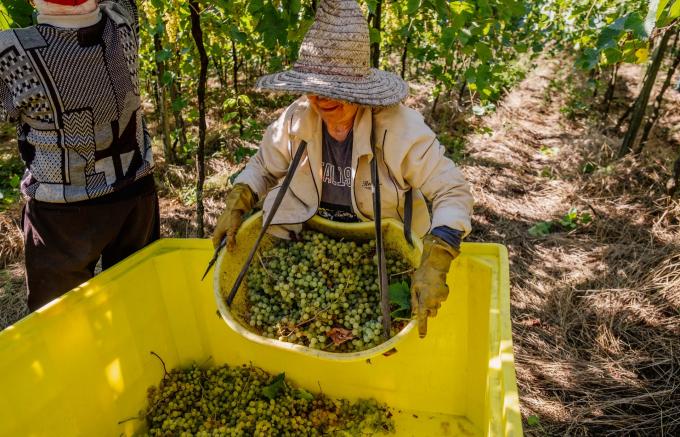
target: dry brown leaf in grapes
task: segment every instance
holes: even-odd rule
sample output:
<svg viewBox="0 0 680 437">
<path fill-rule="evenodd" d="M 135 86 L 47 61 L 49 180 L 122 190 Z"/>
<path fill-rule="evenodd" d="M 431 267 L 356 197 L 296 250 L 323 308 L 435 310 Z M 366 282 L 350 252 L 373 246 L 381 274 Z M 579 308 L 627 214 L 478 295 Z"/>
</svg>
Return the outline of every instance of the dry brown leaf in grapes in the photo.
<svg viewBox="0 0 680 437">
<path fill-rule="evenodd" d="M 314 427 L 318 428 L 322 428 L 335 425 L 338 421 L 338 417 L 336 413 L 321 409 L 313 410 L 309 415 L 309 419 Z"/>
<path fill-rule="evenodd" d="M 351 330 L 346 329 L 338 327 L 335 327 L 328 331 L 327 335 L 332 341 L 336 345 L 340 345 L 348 341 L 353 339 L 354 337 Z"/>
</svg>

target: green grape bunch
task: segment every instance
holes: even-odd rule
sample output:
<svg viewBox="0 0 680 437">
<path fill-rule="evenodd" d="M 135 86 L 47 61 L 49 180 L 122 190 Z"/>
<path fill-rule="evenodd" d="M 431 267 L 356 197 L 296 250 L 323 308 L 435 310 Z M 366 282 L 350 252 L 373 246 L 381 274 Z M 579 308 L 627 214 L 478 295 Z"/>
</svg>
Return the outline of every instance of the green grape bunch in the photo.
<svg viewBox="0 0 680 437">
<path fill-rule="evenodd" d="M 195 436 L 199 437 L 218 436 L 326 436 L 370 435 L 394 432 L 395 427 L 389 407 L 371 399 L 361 399 L 354 402 L 332 399 L 320 394 L 312 394 L 285 381 L 285 374 L 272 375 L 254 366 L 229 366 L 203 367 L 195 364 L 187 368 L 174 369 L 167 373 L 158 386 L 149 387 L 147 394 L 148 406 L 141 414 L 146 420 L 146 429 L 139 434 L 150 436 Z"/>
<path fill-rule="evenodd" d="M 258 254 L 258 259 L 252 266 L 247 278 L 247 289 L 248 311 L 244 318 L 246 323 L 256 332 L 261 335 L 322 350 L 336 352 L 349 352 L 365 350 L 384 342 L 376 257 L 375 241 L 360 242 L 339 240 L 315 231 L 304 230 L 296 241 L 281 241 L 273 247 Z M 408 281 L 413 267 L 397 252 L 387 251 L 386 262 L 389 281 Z M 407 318 L 396 318 L 393 324 L 392 335 L 398 333 L 408 322 Z"/>
</svg>

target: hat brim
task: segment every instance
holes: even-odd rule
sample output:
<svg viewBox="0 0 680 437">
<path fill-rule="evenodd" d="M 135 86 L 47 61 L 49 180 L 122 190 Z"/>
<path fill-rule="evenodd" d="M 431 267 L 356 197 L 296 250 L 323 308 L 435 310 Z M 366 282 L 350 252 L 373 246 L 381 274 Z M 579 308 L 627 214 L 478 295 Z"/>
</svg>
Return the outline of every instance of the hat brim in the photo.
<svg viewBox="0 0 680 437">
<path fill-rule="evenodd" d="M 257 82 L 256 88 L 265 90 L 319 95 L 333 99 L 346 101 L 372 107 L 381 107 L 397 105 L 408 96 L 408 84 L 398 76 L 392 73 L 372 68 L 369 74 L 361 78 L 354 78 L 345 76 L 327 75 L 289 70 L 261 77 Z"/>
</svg>

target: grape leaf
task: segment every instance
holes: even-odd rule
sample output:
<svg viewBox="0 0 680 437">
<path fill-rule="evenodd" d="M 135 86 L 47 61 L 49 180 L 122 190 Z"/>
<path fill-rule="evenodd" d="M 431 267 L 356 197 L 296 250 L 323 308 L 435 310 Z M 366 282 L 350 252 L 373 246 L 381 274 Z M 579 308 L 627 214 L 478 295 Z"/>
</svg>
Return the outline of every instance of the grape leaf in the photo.
<svg viewBox="0 0 680 437">
<path fill-rule="evenodd" d="M 275 48 L 277 42 L 281 44 L 285 44 L 287 40 L 287 26 L 285 21 L 281 19 L 279 12 L 272 4 L 267 3 L 262 10 L 261 18 L 255 30 L 261 33 L 265 47 L 271 50 Z"/>
<path fill-rule="evenodd" d="M 455 42 L 456 36 L 456 30 L 450 27 L 448 27 L 442 30 L 441 39 L 442 46 L 447 48 L 451 48 Z"/>
<path fill-rule="evenodd" d="M 613 26 L 611 26 L 602 30 L 602 31 L 598 37 L 597 44 L 597 49 L 602 50 L 608 48 L 612 48 L 616 47 L 619 39 L 622 33 L 622 31 Z M 617 20 L 616 24 L 620 20 Z"/>
<path fill-rule="evenodd" d="M 167 86 L 171 84 L 173 80 L 173 75 L 171 72 L 167 71 L 165 71 L 161 79 L 161 82 L 163 86 Z"/>
<path fill-rule="evenodd" d="M 25 27 L 31 25 L 33 10 L 29 2 L 15 1 L 11 1 L 7 2 L 0 2 L 0 22 L 0 29 L 19 27 Z M 6 8 L 6 14 L 3 9 L 3 8 Z"/>
<path fill-rule="evenodd" d="M 624 25 L 625 30 L 633 33 L 636 38 L 643 39 L 647 38 L 648 34 L 645 30 L 644 23 L 641 16 L 637 13 L 632 13 L 626 17 Z"/>
<path fill-rule="evenodd" d="M 277 398 L 280 391 L 284 388 L 285 372 L 277 375 L 272 381 L 269 385 L 265 386 L 262 390 L 262 394 L 266 397 L 271 400 Z"/>
<path fill-rule="evenodd" d="M 462 44 L 467 44 L 470 39 L 472 38 L 472 34 L 470 30 L 466 28 L 460 29 L 460 33 L 459 38 Z"/>
<path fill-rule="evenodd" d="M 172 53 L 169 49 L 165 48 L 156 53 L 156 60 L 159 62 L 163 62 L 168 60 L 172 57 Z"/>
<path fill-rule="evenodd" d="M 583 213 L 582 213 L 579 219 L 581 224 L 587 224 L 591 222 L 592 222 L 592 217 L 590 213 L 585 212 Z"/>
<path fill-rule="evenodd" d="M 388 290 L 389 298 L 391 306 L 395 306 L 397 307 L 392 313 L 393 316 L 398 317 L 409 317 L 411 309 L 410 298 L 410 290 L 408 285 L 404 280 L 399 282 L 395 282 L 389 285 Z"/>
<path fill-rule="evenodd" d="M 674 19 L 680 17 L 680 0 L 676 0 L 672 5 L 670 9 L 669 16 L 670 19 Z"/>
<path fill-rule="evenodd" d="M 371 27 L 369 30 L 369 33 L 370 43 L 380 43 L 381 41 L 381 35 L 380 31 L 376 29 Z"/>
<path fill-rule="evenodd" d="M 369 13 L 371 14 L 375 13 L 377 6 L 377 0 L 367 0 L 366 2 L 368 10 Z"/>
<path fill-rule="evenodd" d="M 179 97 L 179 98 L 173 101 L 172 104 L 172 108 L 173 112 L 177 113 L 181 111 L 184 108 L 188 106 L 188 102 L 182 97 Z"/>
<path fill-rule="evenodd" d="M 314 399 L 314 396 L 309 392 L 302 388 L 299 388 L 297 391 L 297 397 L 300 399 L 302 399 L 310 401 Z"/>
<path fill-rule="evenodd" d="M 300 12 L 302 6 L 301 4 L 301 0 L 291 0 L 288 10 L 289 20 L 289 22 L 292 26 L 296 22 Z"/>
<path fill-rule="evenodd" d="M 622 16 L 624 17 L 620 17 L 608 26 L 608 28 L 614 30 L 619 31 L 623 31 L 625 26 L 626 16 Z"/>
<path fill-rule="evenodd" d="M 656 20 L 658 20 L 662 15 L 665 9 L 669 2 L 669 0 L 660 0 L 656 3 L 658 3 L 656 11 Z M 653 1 L 652 3 L 650 0 L 650 14 Z"/>
<path fill-rule="evenodd" d="M 528 230 L 529 234 L 534 237 L 541 237 L 550 234 L 552 226 L 550 222 L 538 222 Z"/>
<path fill-rule="evenodd" d="M 536 426 L 540 425 L 540 421 L 539 417 L 535 415 L 530 415 L 532 416 L 527 417 L 527 424 L 530 426 Z"/>
<path fill-rule="evenodd" d="M 450 9 L 447 0 L 433 0 L 429 2 L 432 6 L 433 10 L 437 12 L 441 17 L 446 17 L 447 19 L 450 15 Z"/>
<path fill-rule="evenodd" d="M 577 61 L 577 65 L 581 68 L 588 70 L 594 69 L 598 64 L 600 55 L 599 51 L 592 48 L 588 48 L 583 51 L 580 57 Z"/>
<path fill-rule="evenodd" d="M 15 188 L 15 189 L 19 187 L 21 180 L 20 176 L 16 174 L 15 174 L 11 176 L 8 181 L 11 188 Z"/>
<path fill-rule="evenodd" d="M 613 47 L 609 47 L 604 50 L 603 53 L 605 57 L 606 61 L 607 64 L 612 65 L 620 61 L 622 57 L 622 55 L 621 51 L 617 48 Z"/>
<path fill-rule="evenodd" d="M 642 63 L 646 62 L 649 57 L 649 50 L 646 48 L 641 48 L 635 51 L 636 62 L 638 63 Z"/>
<path fill-rule="evenodd" d="M 414 15 L 418 10 L 420 7 L 420 0 L 408 0 L 407 3 L 407 14 L 410 16 Z"/>
<path fill-rule="evenodd" d="M 475 44 L 475 49 L 477 54 L 479 58 L 482 62 L 488 62 L 492 57 L 493 56 L 491 51 L 488 45 L 487 45 L 483 43 L 479 42 Z"/>
<path fill-rule="evenodd" d="M 234 119 L 238 116 L 238 112 L 234 111 L 230 112 L 228 112 L 224 114 L 223 119 L 223 121 L 228 122 Z"/>
<path fill-rule="evenodd" d="M 457 14 L 470 13 L 474 12 L 474 8 L 472 4 L 471 4 L 466 1 L 453 1 L 450 6 L 452 11 Z"/>
<path fill-rule="evenodd" d="M 261 12 L 264 7 L 264 3 L 263 0 L 252 0 L 248 2 L 248 10 L 251 14 L 256 15 L 257 15 Z"/>
<path fill-rule="evenodd" d="M 245 43 L 247 40 L 247 35 L 246 33 L 239 30 L 236 26 L 232 26 L 230 29 L 230 37 L 237 42 L 241 43 Z"/>
<path fill-rule="evenodd" d="M 465 78 L 468 84 L 472 84 L 476 83 L 477 77 L 475 69 L 473 67 L 469 67 L 465 72 Z"/>
</svg>

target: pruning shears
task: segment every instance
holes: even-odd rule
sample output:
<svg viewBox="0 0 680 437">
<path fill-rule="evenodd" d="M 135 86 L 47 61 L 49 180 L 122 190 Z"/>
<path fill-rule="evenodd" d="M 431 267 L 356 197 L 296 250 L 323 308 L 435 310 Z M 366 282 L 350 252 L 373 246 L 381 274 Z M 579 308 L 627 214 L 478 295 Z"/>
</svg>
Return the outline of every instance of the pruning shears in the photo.
<svg viewBox="0 0 680 437">
<path fill-rule="evenodd" d="M 205 271 L 201 279 L 202 282 L 216 262 L 218 258 L 220 252 L 226 245 L 226 237 L 223 237 L 219 244 L 215 249 L 214 254 L 212 258 L 209 262 Z"/>
</svg>

